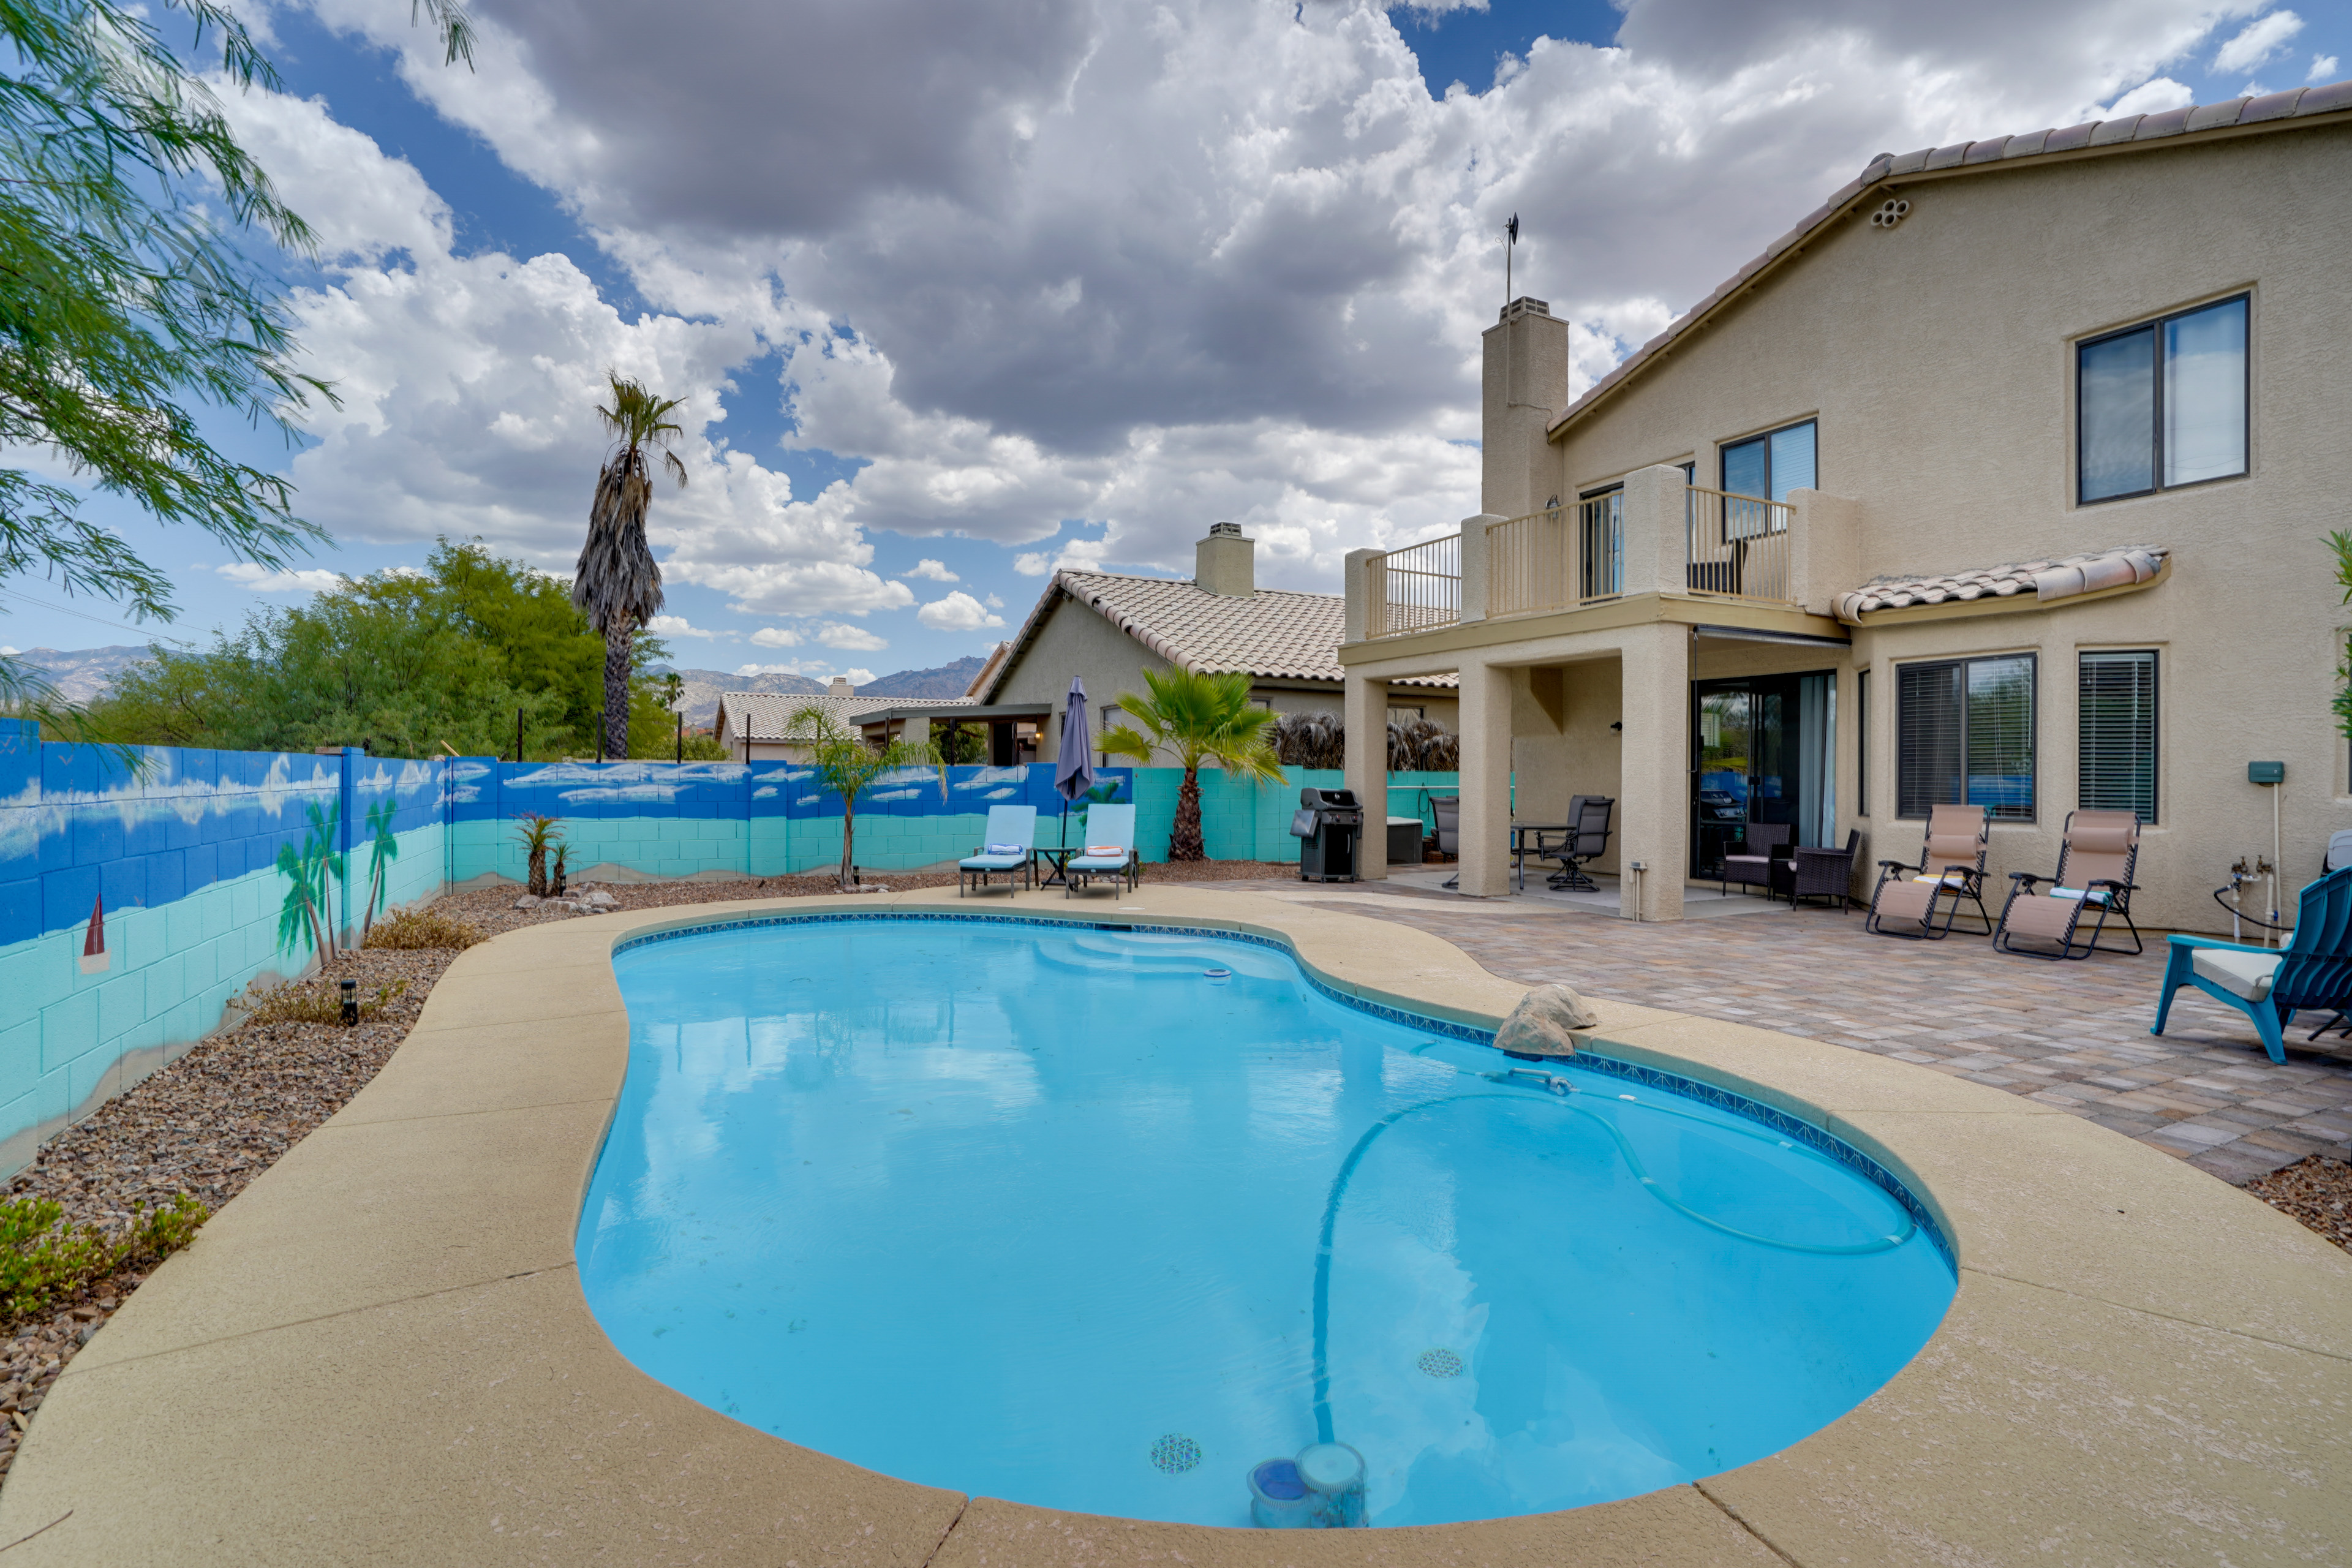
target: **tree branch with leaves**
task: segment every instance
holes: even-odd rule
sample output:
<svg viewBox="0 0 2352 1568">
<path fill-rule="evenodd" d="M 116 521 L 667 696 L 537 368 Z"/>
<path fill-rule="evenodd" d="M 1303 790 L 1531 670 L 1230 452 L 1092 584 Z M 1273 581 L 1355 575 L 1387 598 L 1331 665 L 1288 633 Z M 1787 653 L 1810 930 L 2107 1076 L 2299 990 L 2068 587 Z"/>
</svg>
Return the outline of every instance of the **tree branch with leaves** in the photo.
<svg viewBox="0 0 2352 1568">
<path fill-rule="evenodd" d="M 660 398 L 637 382 L 610 371 L 611 405 L 596 411 L 614 446 L 601 468 L 593 500 L 589 528 L 572 585 L 572 599 L 606 642 L 603 731 L 605 754 L 625 760 L 629 754 L 627 721 L 634 634 L 659 611 L 665 602 L 659 570 L 645 533 L 656 453 L 678 487 L 688 483 L 688 469 L 670 446 L 684 431 L 667 418 L 685 400 Z"/>
</svg>

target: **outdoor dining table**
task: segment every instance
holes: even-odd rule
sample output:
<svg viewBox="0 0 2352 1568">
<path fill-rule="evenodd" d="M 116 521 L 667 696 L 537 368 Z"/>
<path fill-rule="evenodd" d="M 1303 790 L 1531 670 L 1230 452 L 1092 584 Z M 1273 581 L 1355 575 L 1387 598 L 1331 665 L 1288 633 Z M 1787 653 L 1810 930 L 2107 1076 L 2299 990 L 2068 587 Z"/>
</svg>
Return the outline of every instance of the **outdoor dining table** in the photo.
<svg viewBox="0 0 2352 1568">
<path fill-rule="evenodd" d="M 1514 861 L 1517 890 L 1524 891 L 1524 860 L 1528 855 L 1534 854 L 1540 859 L 1544 847 L 1543 835 L 1556 835 L 1565 838 L 1571 831 L 1569 824 L 1544 824 L 1514 822 L 1510 826 L 1511 850 Z"/>
</svg>

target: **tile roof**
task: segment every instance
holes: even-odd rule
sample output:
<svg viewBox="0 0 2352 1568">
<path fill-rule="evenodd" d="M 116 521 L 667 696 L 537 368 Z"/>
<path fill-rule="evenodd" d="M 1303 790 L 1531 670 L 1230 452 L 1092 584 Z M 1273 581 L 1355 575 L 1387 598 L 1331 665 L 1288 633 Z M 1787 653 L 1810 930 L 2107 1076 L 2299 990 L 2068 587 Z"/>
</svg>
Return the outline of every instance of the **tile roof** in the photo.
<svg viewBox="0 0 2352 1568">
<path fill-rule="evenodd" d="M 937 709 L 971 705 L 971 698 L 918 700 L 883 696 L 837 696 L 786 693 L 731 692 L 719 696 L 721 712 L 729 718 L 725 736 L 740 742 L 748 723 L 753 742 L 780 742 L 812 739 L 807 733 L 788 733 L 786 725 L 793 715 L 810 707 L 821 709 L 846 725 L 866 713 L 901 707 Z"/>
<path fill-rule="evenodd" d="M 1858 625 L 1872 612 L 1918 605 L 1954 605 L 2030 595 L 2041 605 L 2084 593 L 2150 581 L 2162 571 L 2169 552 L 2164 546 L 2135 545 L 2057 558 L 2012 563 L 1937 576 L 1906 577 L 1883 576 L 1837 597 L 1834 610 L 1840 621 Z"/>
<path fill-rule="evenodd" d="M 2100 149 L 2142 146 L 2179 136 L 2214 133 L 2259 125 L 2289 130 L 2284 122 L 2352 110 L 2352 79 L 2330 84 L 2040 132 L 1874 157 L 1864 170 L 1653 339 L 1640 346 L 1569 405 L 1549 427 L 1555 434 L 1616 390 L 1680 335 L 1694 327 L 1813 233 L 1864 201 L 1874 186 L 1890 180 Z"/>
<path fill-rule="evenodd" d="M 1190 581 L 1063 570 L 1058 573 L 1013 641 L 1012 652 L 998 668 L 987 695 L 990 700 L 1038 634 L 1051 613 L 1065 598 L 1085 605 L 1169 663 L 1202 673 L 1244 672 L 1258 679 L 1314 680 L 1339 685 L 1344 676 L 1337 657 L 1345 628 L 1345 601 L 1342 595 L 1261 589 L 1248 595 L 1218 595 Z M 1440 675 L 1396 683 L 1452 688 L 1457 679 Z"/>
</svg>

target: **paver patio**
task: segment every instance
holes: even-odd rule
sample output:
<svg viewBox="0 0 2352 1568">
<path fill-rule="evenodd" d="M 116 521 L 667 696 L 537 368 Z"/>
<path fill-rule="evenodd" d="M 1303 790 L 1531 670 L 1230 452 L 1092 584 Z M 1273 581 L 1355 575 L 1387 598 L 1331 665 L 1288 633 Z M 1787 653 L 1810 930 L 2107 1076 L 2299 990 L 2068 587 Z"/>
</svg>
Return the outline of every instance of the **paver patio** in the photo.
<svg viewBox="0 0 2352 1568">
<path fill-rule="evenodd" d="M 2334 1035 L 2315 1047 L 2303 1041 L 2318 1016 L 2304 1014 L 2283 1067 L 2269 1063 L 2244 1016 L 2184 990 L 2160 1038 L 2149 1034 L 2167 944 L 2151 932 L 2143 955 L 2108 953 L 2063 964 L 1995 953 L 1982 935 L 1925 942 L 1869 935 L 1859 914 L 1812 909 L 1652 925 L 1528 900 L 1471 900 L 1364 882 L 1339 890 L 1274 879 L 1217 885 L 1344 907 L 1348 911 L 1416 926 L 1456 945 L 1494 974 L 1528 983 L 1561 981 L 1591 994 L 1750 1025 L 1903 1059 L 2064 1108 L 2238 1184 L 2313 1153 L 2352 1158 L 2352 1046 Z"/>
</svg>

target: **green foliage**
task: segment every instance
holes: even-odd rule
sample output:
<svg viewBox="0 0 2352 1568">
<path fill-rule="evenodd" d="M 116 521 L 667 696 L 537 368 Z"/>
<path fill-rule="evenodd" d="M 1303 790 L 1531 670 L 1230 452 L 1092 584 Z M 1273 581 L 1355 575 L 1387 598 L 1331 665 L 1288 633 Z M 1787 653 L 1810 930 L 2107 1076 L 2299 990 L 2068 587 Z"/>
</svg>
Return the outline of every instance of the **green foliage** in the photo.
<svg viewBox="0 0 2352 1568">
<path fill-rule="evenodd" d="M 550 897 L 551 889 L 547 867 L 547 850 L 561 844 L 563 837 L 559 818 L 546 815 L 526 814 L 518 816 L 518 841 L 527 853 L 528 873 L 527 891 L 532 896 Z"/>
<path fill-rule="evenodd" d="M 393 825 L 397 807 L 397 796 L 388 795 L 369 809 L 364 822 L 370 835 L 370 860 L 367 899 L 362 916 L 360 945 L 363 948 L 378 906 L 384 894 L 390 862 L 397 858 L 399 850 Z"/>
<path fill-rule="evenodd" d="M 1145 671 L 1149 698 L 1123 692 L 1117 700 L 1127 721 L 1101 738 L 1102 752 L 1150 766 L 1160 752 L 1172 752 L 1184 771 L 1171 838 L 1170 858 L 1176 861 L 1205 859 L 1197 771 L 1203 761 L 1214 764 L 1230 776 L 1278 782 L 1283 776 L 1273 743 L 1274 715 L 1251 704 L 1251 679 L 1243 673 L 1205 674 L 1177 668 L 1165 672 Z"/>
<path fill-rule="evenodd" d="M 2347 649 L 2346 658 L 2338 661 L 2336 671 L 2338 689 L 2331 707 L 2337 717 L 2340 732 L 2352 738 L 2352 649 Z M 2352 532 L 2336 531 L 2326 541 L 2336 557 L 2336 582 L 2344 591 L 2341 603 L 2352 604 Z"/>
<path fill-rule="evenodd" d="M 211 1211 L 190 1194 L 182 1194 L 150 1214 L 135 1214 L 131 1232 L 117 1238 L 92 1223 L 72 1227 L 62 1223 L 62 1206 L 50 1198 L 23 1197 L 0 1201 L 0 1316 L 11 1322 L 38 1314 L 54 1302 L 73 1295 L 127 1264 L 156 1261 L 187 1247 Z"/>
<path fill-rule="evenodd" d="M 988 759 L 991 735 L 985 724 L 957 724 L 948 721 L 933 721 L 934 740 L 946 762 L 951 764 L 974 764 L 985 763 Z"/>
<path fill-rule="evenodd" d="M 794 711 L 786 721 L 786 733 L 812 737 L 807 762 L 815 772 L 820 787 L 841 796 L 844 805 L 843 852 L 837 885 L 845 889 L 852 886 L 856 797 L 885 774 L 902 769 L 928 766 L 936 770 L 942 802 L 947 799 L 947 767 L 936 744 L 894 738 L 882 749 L 868 745 L 860 733 L 846 727 L 827 710 L 813 704 Z"/>
<path fill-rule="evenodd" d="M 608 753 L 627 750 L 629 685 L 635 632 L 662 608 L 664 598 L 659 572 L 644 528 L 652 493 L 652 453 L 657 451 L 677 486 L 686 486 L 688 471 L 670 447 L 685 431 L 667 418 L 685 400 L 661 398 L 638 382 L 608 371 L 612 405 L 596 410 L 614 447 L 601 468 L 593 500 L 588 532 L 572 585 L 571 599 L 607 644 L 603 731 Z"/>
<path fill-rule="evenodd" d="M 709 734 L 689 733 L 684 737 L 681 760 L 688 762 L 725 762 L 740 760 L 731 749 L 715 736 Z"/>
<path fill-rule="evenodd" d="M 379 755 L 512 755 L 517 709 L 523 710 L 526 757 L 542 761 L 594 754 L 607 647 L 570 602 L 567 584 L 492 554 L 483 544 L 442 540 L 419 574 L 384 573 L 345 582 L 301 608 L 263 610 L 201 652 L 159 648 L 118 679 L 112 697 L 91 709 L 91 722 L 108 738 L 123 742 L 306 752 L 318 745 L 362 744 Z M 660 706 L 660 679 L 646 670 L 668 651 L 658 639 L 639 637 L 635 643 L 629 730 L 633 757 L 670 756 L 675 719 Z"/>
<path fill-rule="evenodd" d="M 340 802 L 324 811 L 315 803 L 306 805 L 308 830 L 299 849 L 281 844 L 275 868 L 289 880 L 278 921 L 278 951 L 297 951 L 306 940 L 323 963 L 331 961 L 339 949 L 331 900 L 333 885 L 344 876 L 343 858 L 334 848 L 340 820 Z"/>
<path fill-rule="evenodd" d="M 123 497 L 160 523 L 194 525 L 245 560 L 280 565 L 319 532 L 293 515 L 288 479 L 219 453 L 200 433 L 202 410 L 223 410 L 294 437 L 290 416 L 326 384 L 296 372 L 281 285 L 241 239 L 252 231 L 299 254 L 311 237 L 235 140 L 211 90 L 154 29 L 152 11 L 103 0 L 6 0 L 0 17 L 9 59 L 0 88 L 0 442 L 74 475 L 72 488 L 18 468 L 0 468 L 0 581 L 38 570 L 64 589 L 122 600 L 139 616 L 170 616 L 169 580 L 120 534 L 85 514 L 89 490 Z M 195 24 L 192 48 L 217 37 L 221 77 L 234 89 L 277 82 L 240 23 L 213 0 L 166 0 Z M 0 699 L 40 709 L 49 699 L 18 662 L 0 658 Z"/>
</svg>

